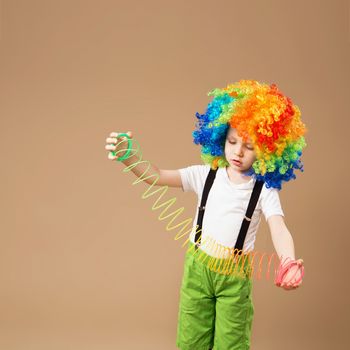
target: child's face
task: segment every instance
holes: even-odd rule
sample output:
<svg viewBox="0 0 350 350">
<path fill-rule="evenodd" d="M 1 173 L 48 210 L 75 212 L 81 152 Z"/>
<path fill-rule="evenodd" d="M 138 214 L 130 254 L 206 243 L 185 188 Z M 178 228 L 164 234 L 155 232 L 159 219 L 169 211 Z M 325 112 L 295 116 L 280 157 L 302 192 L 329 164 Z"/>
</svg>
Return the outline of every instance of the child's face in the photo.
<svg viewBox="0 0 350 350">
<path fill-rule="evenodd" d="M 235 128 L 230 127 L 227 133 L 225 144 L 225 155 L 226 159 L 232 168 L 236 171 L 240 172 L 244 172 L 248 170 L 252 165 L 256 159 L 256 155 L 255 153 L 254 146 L 250 138 L 244 143 L 241 137 L 239 137 Z M 241 161 L 236 163 L 234 160 Z"/>
</svg>

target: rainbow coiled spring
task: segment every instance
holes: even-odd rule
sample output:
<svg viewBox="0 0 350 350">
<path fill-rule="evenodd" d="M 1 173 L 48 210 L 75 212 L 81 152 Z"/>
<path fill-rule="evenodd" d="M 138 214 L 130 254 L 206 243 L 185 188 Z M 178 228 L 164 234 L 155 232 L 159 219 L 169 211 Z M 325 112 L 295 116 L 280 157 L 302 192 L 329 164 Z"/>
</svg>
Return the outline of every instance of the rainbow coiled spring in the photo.
<svg viewBox="0 0 350 350">
<path fill-rule="evenodd" d="M 246 253 L 241 250 L 231 248 L 222 245 L 209 236 L 200 239 L 202 247 L 213 249 L 213 255 L 206 262 L 202 259 L 204 255 L 202 249 L 188 249 L 187 251 L 191 253 L 203 263 L 205 263 L 210 270 L 220 274 L 229 275 L 245 276 L 251 278 L 261 279 L 264 269 L 266 279 L 270 278 L 270 271 L 273 270 L 275 284 L 279 285 L 285 274 L 292 266 L 296 266 L 301 267 L 301 275 L 296 283 L 300 282 L 304 274 L 304 270 L 299 261 L 288 261 L 288 259 L 279 258 L 274 252 L 270 254 L 253 251 Z M 125 167 L 122 172 L 127 172 L 139 164 L 144 163 L 148 166 L 144 172 L 131 184 L 135 185 L 148 179 L 153 179 L 152 183 L 141 196 L 143 200 L 151 197 L 158 193 L 158 196 L 151 208 L 152 211 L 164 208 L 158 216 L 158 220 L 170 219 L 165 229 L 168 231 L 178 229 L 173 239 L 177 241 L 187 236 L 187 238 L 182 245 L 182 247 L 188 247 L 189 235 L 192 231 L 193 218 L 188 218 L 176 224 L 176 222 L 184 210 L 184 207 L 171 211 L 171 207 L 176 203 L 177 198 L 175 197 L 168 199 L 163 198 L 168 190 L 169 186 L 161 186 L 151 193 L 151 189 L 156 186 L 159 179 L 159 174 L 147 174 L 151 166 L 150 162 L 142 159 L 142 153 L 138 142 L 134 137 L 131 142 L 137 145 L 137 149 L 131 148 L 120 149 L 118 152 L 111 152 L 114 157 L 117 153 L 127 151 L 124 155 L 124 159 L 128 159 L 135 155 L 139 156 L 137 161 Z M 117 145 L 126 141 L 122 139 Z M 266 262 L 266 269 L 262 268 Z M 198 225 L 196 225 L 196 230 L 198 229 Z"/>
</svg>

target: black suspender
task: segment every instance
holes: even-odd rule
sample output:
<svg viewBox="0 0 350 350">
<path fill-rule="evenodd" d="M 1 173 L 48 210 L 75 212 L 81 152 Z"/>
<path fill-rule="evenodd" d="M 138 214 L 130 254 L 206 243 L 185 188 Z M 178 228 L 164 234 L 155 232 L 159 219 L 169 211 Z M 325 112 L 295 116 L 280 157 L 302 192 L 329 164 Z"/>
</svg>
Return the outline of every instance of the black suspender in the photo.
<svg viewBox="0 0 350 350">
<path fill-rule="evenodd" d="M 247 232 L 256 206 L 264 183 L 263 181 L 256 181 L 251 195 L 245 216 L 242 222 L 239 234 L 236 243 L 235 248 L 239 249 L 241 251 L 243 248 L 244 243 Z M 238 253 L 241 254 L 241 252 Z"/>
<path fill-rule="evenodd" d="M 256 180 L 249 202 L 244 219 L 243 219 L 240 230 L 234 249 L 238 249 L 238 255 L 242 254 L 242 251 L 245 239 L 250 223 L 252 217 L 260 195 L 264 182 Z M 207 201 L 208 195 L 214 181 L 218 169 L 210 169 L 210 170 L 206 179 L 200 205 L 198 209 L 197 230 L 195 237 L 195 241 L 196 245 L 195 248 L 197 250 L 201 242 L 201 237 L 203 218 L 205 209 L 205 205 Z"/>
<path fill-rule="evenodd" d="M 205 209 L 205 205 L 207 200 L 208 195 L 213 183 L 216 176 L 216 173 L 218 169 L 214 170 L 210 168 L 210 170 L 205 182 L 204 189 L 202 195 L 200 207 L 198 209 L 197 227 L 199 228 L 198 232 L 196 232 L 195 241 L 195 243 L 199 240 L 198 244 L 200 244 L 202 227 L 203 218 Z M 199 248 L 196 245 L 195 249 Z"/>
</svg>

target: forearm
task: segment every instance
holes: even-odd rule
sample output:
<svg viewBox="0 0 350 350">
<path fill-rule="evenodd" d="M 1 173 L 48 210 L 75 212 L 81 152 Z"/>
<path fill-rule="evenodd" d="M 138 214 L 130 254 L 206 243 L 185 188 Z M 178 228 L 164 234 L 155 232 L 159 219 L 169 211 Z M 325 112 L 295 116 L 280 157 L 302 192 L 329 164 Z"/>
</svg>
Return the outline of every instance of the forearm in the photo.
<svg viewBox="0 0 350 350">
<path fill-rule="evenodd" d="M 286 227 L 281 229 L 275 233 L 272 234 L 272 239 L 274 247 L 280 259 L 282 258 L 284 259 L 288 257 L 294 260 L 295 260 L 295 253 L 294 244 L 292 236 L 287 228 Z"/>
<path fill-rule="evenodd" d="M 151 184 L 155 182 L 158 178 L 160 174 L 160 171 L 158 167 L 147 160 L 143 160 L 141 154 L 139 153 L 135 153 L 137 154 L 131 156 L 123 161 L 122 162 L 125 166 L 129 168 L 140 180 L 145 179 L 144 182 L 148 184 Z"/>
</svg>

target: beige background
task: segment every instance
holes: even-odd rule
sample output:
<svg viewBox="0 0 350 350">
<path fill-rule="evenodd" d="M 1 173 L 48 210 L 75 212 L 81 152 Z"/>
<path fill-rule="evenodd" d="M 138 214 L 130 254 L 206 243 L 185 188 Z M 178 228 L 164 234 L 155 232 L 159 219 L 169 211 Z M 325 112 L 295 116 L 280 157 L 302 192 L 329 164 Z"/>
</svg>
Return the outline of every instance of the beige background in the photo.
<svg viewBox="0 0 350 350">
<path fill-rule="evenodd" d="M 1 163 L 0 320 L 0 349 L 12 350 L 101 349 L 175 349 L 177 314 L 184 250 L 174 238 L 175 231 L 166 231 L 168 220 L 158 221 L 160 210 L 151 211 L 157 195 L 147 199 L 141 198 L 147 187 L 144 183 L 132 185 L 136 178 L 132 173 L 124 173 L 122 164 L 109 161 L 105 149 L 105 139 L 111 131 L 133 131 L 142 148 L 144 158 L 165 169 L 174 169 L 200 163 L 199 147 L 191 143 L 196 111 L 203 112 L 208 100 L 207 91 L 241 79 L 255 79 L 270 83 L 274 82 L 299 106 L 308 129 L 307 146 L 302 158 L 306 171 L 297 173 L 297 180 L 286 184 L 280 194 L 287 225 L 294 238 L 297 256 L 305 260 L 305 279 L 300 290 L 288 292 L 274 286 L 271 281 L 255 281 L 253 295 L 255 310 L 252 339 L 252 350 L 295 349 L 346 349 L 349 305 L 348 260 L 349 230 L 347 225 L 349 202 L 348 168 L 349 86 L 349 4 L 345 1 L 127 1 L 38 1 L 10 0 L 1 2 Z M 173 208 L 185 207 L 182 218 L 194 217 L 196 201 L 195 194 L 171 188 L 165 196 L 178 198 Z M 257 250 L 274 252 L 266 221 L 262 220 L 256 246 Z"/>
</svg>

